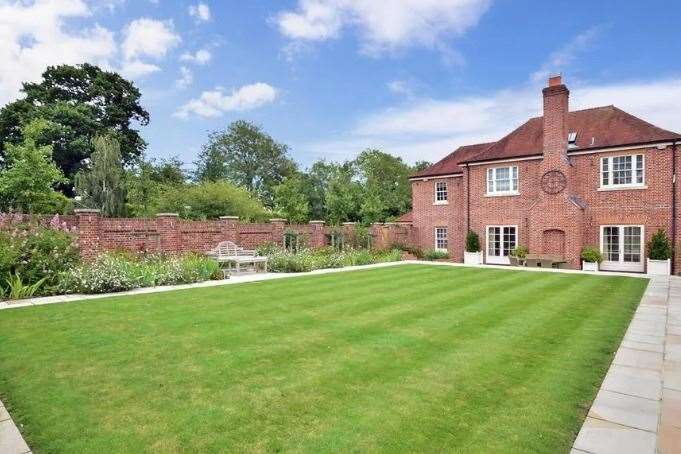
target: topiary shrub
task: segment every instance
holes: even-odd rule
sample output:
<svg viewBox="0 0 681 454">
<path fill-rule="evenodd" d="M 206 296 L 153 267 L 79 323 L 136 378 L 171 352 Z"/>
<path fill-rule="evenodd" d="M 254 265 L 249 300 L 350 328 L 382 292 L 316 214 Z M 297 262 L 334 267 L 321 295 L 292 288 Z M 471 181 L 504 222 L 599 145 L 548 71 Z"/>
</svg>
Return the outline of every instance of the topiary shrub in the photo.
<svg viewBox="0 0 681 454">
<path fill-rule="evenodd" d="M 671 258 L 672 253 L 672 249 L 670 241 L 666 233 L 663 229 L 659 229 L 652 237 L 647 245 L 648 253 L 648 257 L 652 260 L 666 260 Z"/>
<path fill-rule="evenodd" d="M 601 263 L 603 260 L 602 254 L 598 248 L 591 246 L 585 246 L 582 250 L 580 255 L 582 260 L 586 262 L 592 262 Z"/>
<path fill-rule="evenodd" d="M 473 231 L 469 231 L 466 237 L 466 252 L 480 252 L 480 242 L 479 235 Z"/>
</svg>

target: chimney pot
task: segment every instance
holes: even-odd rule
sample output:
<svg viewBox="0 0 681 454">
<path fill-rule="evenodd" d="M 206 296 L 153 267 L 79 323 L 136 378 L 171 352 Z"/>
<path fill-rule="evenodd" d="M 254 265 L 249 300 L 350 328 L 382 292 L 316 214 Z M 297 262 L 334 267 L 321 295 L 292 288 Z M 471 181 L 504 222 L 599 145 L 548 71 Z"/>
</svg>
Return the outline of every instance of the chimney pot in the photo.
<svg viewBox="0 0 681 454">
<path fill-rule="evenodd" d="M 562 84 L 562 77 L 559 73 L 558 75 L 553 75 L 549 77 L 548 82 L 548 86 L 550 87 L 557 86 Z"/>
</svg>

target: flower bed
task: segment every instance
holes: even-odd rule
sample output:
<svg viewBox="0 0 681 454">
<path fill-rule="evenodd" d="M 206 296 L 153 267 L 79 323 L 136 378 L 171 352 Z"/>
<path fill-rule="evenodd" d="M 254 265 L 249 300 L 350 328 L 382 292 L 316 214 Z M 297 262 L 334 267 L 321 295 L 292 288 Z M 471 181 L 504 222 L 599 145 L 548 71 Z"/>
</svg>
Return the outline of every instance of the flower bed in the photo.
<svg viewBox="0 0 681 454">
<path fill-rule="evenodd" d="M 274 245 L 265 245 L 258 249 L 259 254 L 268 256 L 268 268 L 274 272 L 303 272 L 327 268 L 339 268 L 347 266 L 362 265 L 385 262 L 399 261 L 401 257 L 401 250 L 393 249 L 381 251 L 374 251 L 366 249 L 355 249 L 337 250 L 331 247 L 316 249 L 302 249 L 296 252 L 289 251 Z"/>
<path fill-rule="evenodd" d="M 104 253 L 92 262 L 85 263 L 60 275 L 60 289 L 62 293 L 103 293 L 123 291 L 135 288 L 192 283 L 215 279 L 223 279 L 218 263 L 214 260 L 198 254 L 187 254 L 180 256 L 170 256 L 156 255 L 139 257 L 130 254 L 118 253 Z"/>
</svg>

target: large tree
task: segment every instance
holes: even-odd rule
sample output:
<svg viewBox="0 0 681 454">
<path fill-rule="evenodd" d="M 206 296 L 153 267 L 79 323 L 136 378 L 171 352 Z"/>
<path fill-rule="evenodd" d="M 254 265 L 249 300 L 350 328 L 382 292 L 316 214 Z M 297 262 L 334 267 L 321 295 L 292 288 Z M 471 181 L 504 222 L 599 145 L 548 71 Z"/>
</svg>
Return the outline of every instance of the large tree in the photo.
<svg viewBox="0 0 681 454">
<path fill-rule="evenodd" d="M 301 175 L 295 175 L 286 178 L 283 183 L 275 187 L 275 206 L 278 212 L 283 216 L 291 223 L 307 223 L 310 219 L 310 203 L 308 194 L 306 194 L 304 177 Z"/>
<path fill-rule="evenodd" d="M 141 158 L 126 172 L 127 206 L 129 214 L 135 216 L 148 216 L 155 213 L 162 194 L 170 188 L 182 186 L 186 183 L 186 177 L 180 160 L 175 157 L 165 159 L 152 159 L 148 160 Z"/>
<path fill-rule="evenodd" d="M 287 146 L 277 142 L 260 127 L 243 120 L 233 122 L 226 130 L 212 132 L 196 163 L 197 168 L 195 178 L 199 181 L 217 181 L 225 179 L 252 192 L 258 196 L 266 206 L 272 207 L 274 203 L 274 187 L 278 185 L 288 176 L 293 175 L 296 169 L 295 163 L 289 158 Z"/>
<path fill-rule="evenodd" d="M 35 119 L 43 118 L 49 121 L 49 127 L 43 130 L 38 140 L 39 145 L 53 144 L 53 160 L 66 176 L 71 179 L 83 166 L 93 151 L 92 140 L 97 135 L 112 135 L 120 145 L 121 158 L 128 163 L 141 154 L 147 145 L 134 127 L 134 123 L 145 125 L 149 123 L 149 114 L 140 104 L 141 93 L 133 84 L 114 72 L 103 71 L 99 67 L 88 64 L 74 66 L 66 65 L 48 67 L 39 83 L 24 83 L 22 91 L 26 97 L 5 105 L 0 111 L 0 135 L 6 143 L 15 144 L 23 142 L 22 127 Z M 5 165 L 6 145 L 0 145 L 0 166 Z M 71 188 L 65 187 L 66 193 Z"/>
</svg>

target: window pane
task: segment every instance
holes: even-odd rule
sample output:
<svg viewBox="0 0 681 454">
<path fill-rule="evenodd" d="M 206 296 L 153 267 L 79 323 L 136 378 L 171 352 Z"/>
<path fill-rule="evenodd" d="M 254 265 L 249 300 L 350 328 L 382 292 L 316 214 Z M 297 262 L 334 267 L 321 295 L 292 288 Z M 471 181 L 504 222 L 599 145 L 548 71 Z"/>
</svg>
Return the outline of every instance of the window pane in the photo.
<svg viewBox="0 0 681 454">
<path fill-rule="evenodd" d="M 518 190 L 518 168 L 514 166 L 514 167 L 510 168 L 512 169 L 512 175 L 511 188 L 514 192 Z"/>
<path fill-rule="evenodd" d="M 612 158 L 612 184 L 617 185 L 632 184 L 632 156 L 618 156 Z"/>
<path fill-rule="evenodd" d="M 499 256 L 500 254 L 501 239 L 500 236 L 500 227 L 488 227 L 488 255 L 493 256 Z"/>
<path fill-rule="evenodd" d="M 643 155 L 636 155 L 636 183 L 641 184 L 642 184 L 644 180 L 643 167 L 644 158 Z"/>
<path fill-rule="evenodd" d="M 623 228 L 623 258 L 624 262 L 641 263 L 641 228 L 634 226 L 628 226 Z"/>
<path fill-rule="evenodd" d="M 603 232 L 604 252 L 603 250 L 605 261 L 619 261 L 619 227 L 609 226 L 608 227 L 604 227 Z"/>
<path fill-rule="evenodd" d="M 602 158 L 601 162 L 602 170 L 602 174 L 601 172 L 602 178 L 602 186 L 607 186 L 609 183 L 609 158 Z"/>
<path fill-rule="evenodd" d="M 448 247 L 447 228 L 436 228 L 436 248 L 439 249 L 445 249 L 445 251 Z"/>
<path fill-rule="evenodd" d="M 436 201 L 446 201 L 447 199 L 447 183 L 445 182 L 437 182 L 436 185 Z"/>
<path fill-rule="evenodd" d="M 487 169 L 487 192 L 490 193 L 494 192 L 494 184 L 493 173 L 494 169 Z"/>
<path fill-rule="evenodd" d="M 495 182 L 496 184 L 496 191 L 501 192 L 506 192 L 510 191 L 511 187 L 510 176 L 510 168 L 505 167 L 503 168 L 496 168 Z"/>
<path fill-rule="evenodd" d="M 516 247 L 516 227 L 503 227 L 503 255 L 508 256 L 511 250 Z"/>
</svg>

